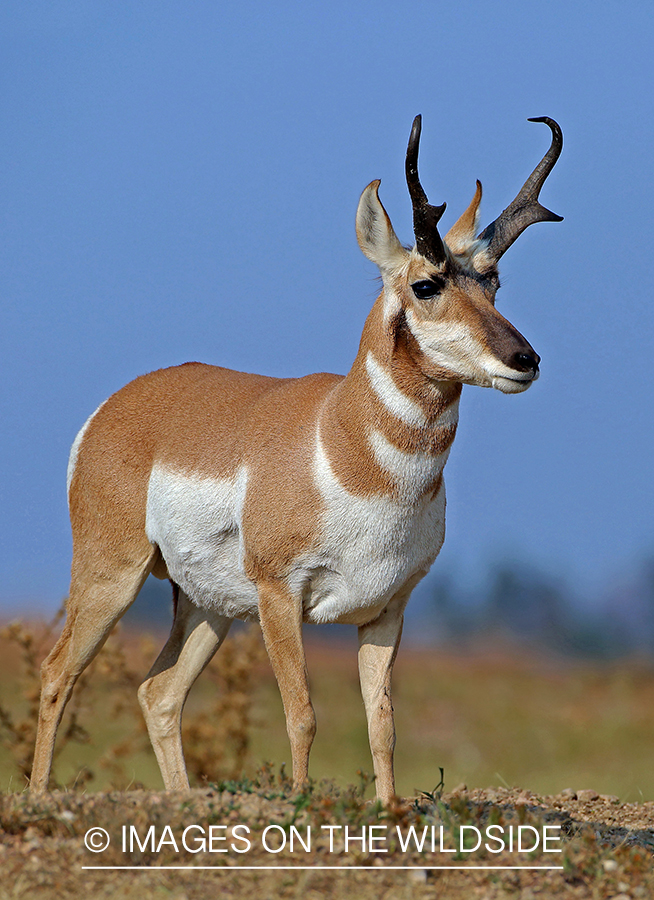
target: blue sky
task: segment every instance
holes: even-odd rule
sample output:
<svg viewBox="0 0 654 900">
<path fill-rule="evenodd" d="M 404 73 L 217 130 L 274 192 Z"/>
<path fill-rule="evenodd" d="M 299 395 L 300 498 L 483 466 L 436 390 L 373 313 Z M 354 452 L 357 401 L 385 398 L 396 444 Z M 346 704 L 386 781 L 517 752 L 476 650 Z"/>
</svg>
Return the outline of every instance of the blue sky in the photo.
<svg viewBox="0 0 654 900">
<path fill-rule="evenodd" d="M 348 370 L 377 287 L 374 269 L 355 245 L 354 217 L 358 196 L 369 180 L 382 178 L 381 196 L 402 241 L 411 241 L 411 212 L 403 171 L 406 143 L 414 114 L 423 113 L 421 176 L 432 203 L 448 202 L 445 230 L 470 201 L 476 177 L 484 183 L 484 225 L 506 206 L 549 144 L 548 128 L 525 122 L 528 116 L 552 115 L 564 128 L 564 152 L 541 196 L 565 221 L 531 227 L 502 259 L 499 307 L 543 358 L 539 383 L 519 397 L 473 388 L 464 389 L 460 429 L 447 467 L 448 533 L 438 566 L 473 579 L 496 559 L 516 558 L 570 578 L 589 595 L 654 553 L 653 486 L 651 251 L 654 14 L 650 3 L 414 2 L 403 9 L 395 3 L 138 2 L 6 2 L 0 8 L 0 301 L 2 316 L 0 610 L 54 606 L 67 591 L 70 547 L 64 476 L 69 446 L 82 423 L 104 398 L 139 373 L 192 359 L 276 375 Z"/>
</svg>

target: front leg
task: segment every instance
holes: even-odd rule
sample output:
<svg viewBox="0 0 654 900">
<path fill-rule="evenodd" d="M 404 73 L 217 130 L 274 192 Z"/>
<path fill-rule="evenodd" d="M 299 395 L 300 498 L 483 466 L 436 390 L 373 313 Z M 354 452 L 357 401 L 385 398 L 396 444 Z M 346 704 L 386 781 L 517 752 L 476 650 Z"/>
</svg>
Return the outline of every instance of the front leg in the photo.
<svg viewBox="0 0 654 900">
<path fill-rule="evenodd" d="M 285 713 L 287 729 L 291 747 L 294 788 L 300 790 L 308 781 L 308 760 L 316 729 L 315 714 L 309 696 L 308 676 L 302 638 L 302 603 L 291 596 L 285 587 L 275 582 L 258 584 L 260 621 L 265 644 L 280 691 Z"/>
<path fill-rule="evenodd" d="M 401 639 L 404 609 L 411 591 L 418 577 L 393 597 L 379 617 L 372 622 L 359 627 L 359 647 L 358 660 L 361 689 L 367 716 L 369 739 L 376 782 L 377 797 L 386 806 L 395 795 L 393 760 L 395 741 L 395 732 L 391 690 L 392 671 Z"/>
</svg>

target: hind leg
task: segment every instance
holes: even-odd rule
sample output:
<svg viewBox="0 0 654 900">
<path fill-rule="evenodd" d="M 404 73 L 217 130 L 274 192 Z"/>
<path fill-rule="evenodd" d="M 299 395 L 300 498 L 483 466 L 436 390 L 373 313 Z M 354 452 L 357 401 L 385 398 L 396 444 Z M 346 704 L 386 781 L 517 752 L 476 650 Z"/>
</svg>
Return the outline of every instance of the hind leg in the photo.
<svg viewBox="0 0 654 900">
<path fill-rule="evenodd" d="M 181 739 L 181 722 L 183 707 L 192 685 L 209 662 L 227 635 L 232 619 L 198 607 L 175 585 L 176 597 L 175 617 L 169 639 L 154 664 L 147 678 L 140 687 L 138 694 L 151 742 L 157 758 L 166 790 L 184 790 L 189 786 Z"/>
<path fill-rule="evenodd" d="M 66 705 L 77 679 L 100 650 L 114 625 L 135 599 L 151 569 L 157 552 L 152 548 L 150 555 L 131 566 L 118 567 L 109 574 L 106 568 L 91 574 L 74 567 L 65 626 L 57 643 L 42 665 L 41 672 L 42 685 L 36 743 L 30 785 L 31 791 L 37 793 L 47 791 L 49 783 L 56 735 Z"/>
</svg>

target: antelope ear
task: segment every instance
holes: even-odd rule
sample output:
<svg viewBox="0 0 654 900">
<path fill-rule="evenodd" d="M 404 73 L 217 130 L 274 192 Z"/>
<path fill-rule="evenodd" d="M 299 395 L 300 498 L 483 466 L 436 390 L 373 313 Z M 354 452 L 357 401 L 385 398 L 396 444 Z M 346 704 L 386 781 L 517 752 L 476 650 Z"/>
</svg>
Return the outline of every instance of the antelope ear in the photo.
<svg viewBox="0 0 654 900">
<path fill-rule="evenodd" d="M 450 229 L 445 237 L 445 242 L 453 254 L 462 254 L 469 250 L 477 235 L 479 226 L 479 212 L 482 195 L 482 184 L 477 180 L 475 194 L 469 206 L 457 221 Z"/>
<path fill-rule="evenodd" d="M 409 255 L 398 240 L 388 216 L 378 196 L 379 180 L 375 180 L 364 189 L 359 202 L 356 218 L 356 232 L 359 245 L 363 253 L 378 266 L 382 274 L 399 267 L 405 262 Z"/>
</svg>

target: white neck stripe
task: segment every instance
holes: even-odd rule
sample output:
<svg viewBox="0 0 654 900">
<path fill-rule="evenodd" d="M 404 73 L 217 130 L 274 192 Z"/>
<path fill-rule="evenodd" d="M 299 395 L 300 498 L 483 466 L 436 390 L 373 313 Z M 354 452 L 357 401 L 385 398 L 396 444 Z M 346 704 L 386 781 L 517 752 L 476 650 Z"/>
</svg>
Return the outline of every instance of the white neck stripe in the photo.
<svg viewBox="0 0 654 900">
<path fill-rule="evenodd" d="M 388 372 L 377 361 L 369 351 L 366 358 L 366 369 L 371 386 L 387 410 L 394 416 L 406 424 L 416 427 L 424 427 L 428 421 L 423 411 L 417 403 L 403 393 L 397 386 Z"/>
</svg>

